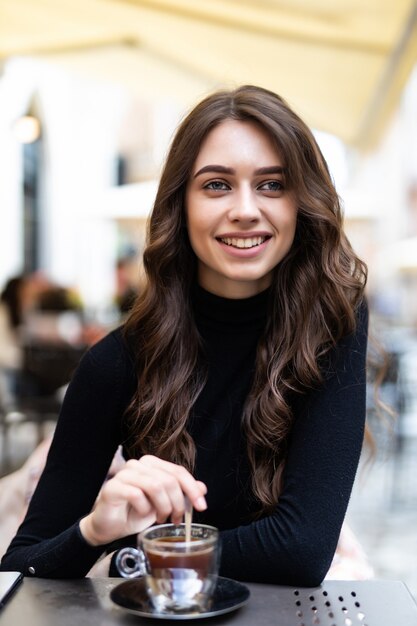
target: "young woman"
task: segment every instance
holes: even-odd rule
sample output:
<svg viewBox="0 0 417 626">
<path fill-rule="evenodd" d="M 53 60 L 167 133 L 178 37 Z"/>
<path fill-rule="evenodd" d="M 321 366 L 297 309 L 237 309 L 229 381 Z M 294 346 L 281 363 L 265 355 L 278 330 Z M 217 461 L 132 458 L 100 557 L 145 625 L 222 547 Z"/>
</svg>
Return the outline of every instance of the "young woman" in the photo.
<svg viewBox="0 0 417 626">
<path fill-rule="evenodd" d="M 41 577 L 83 577 L 104 551 L 134 540 L 133 535 L 154 522 L 182 520 L 185 494 L 191 499 L 197 520 L 220 527 L 222 540 L 221 574 L 240 580 L 312 586 L 321 583 L 333 558 L 361 452 L 365 420 L 365 366 L 367 335 L 367 309 L 363 295 L 367 269 L 353 252 L 343 232 L 340 205 L 324 159 L 309 129 L 279 96 L 258 87 L 248 86 L 214 94 L 199 104 L 180 125 L 167 159 L 150 222 L 144 261 L 148 281 L 124 327 L 113 332 L 86 354 L 67 392 L 47 464 L 24 521 L 3 560 L 2 567 Z M 100 489 L 118 443 L 124 447 L 127 464 Z"/>
</svg>

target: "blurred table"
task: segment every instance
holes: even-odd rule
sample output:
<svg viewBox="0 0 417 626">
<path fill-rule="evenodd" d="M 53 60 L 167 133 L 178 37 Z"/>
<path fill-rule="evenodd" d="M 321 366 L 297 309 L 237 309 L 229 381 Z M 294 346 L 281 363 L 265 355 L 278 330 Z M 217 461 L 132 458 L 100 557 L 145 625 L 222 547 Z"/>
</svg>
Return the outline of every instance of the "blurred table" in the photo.
<svg viewBox="0 0 417 626">
<path fill-rule="evenodd" d="M 258 584 L 248 584 L 251 594 L 248 604 L 235 612 L 204 620 L 208 626 L 232 625 L 247 626 L 358 626 L 417 626 L 417 605 L 405 585 L 399 581 L 376 580 L 372 581 L 325 581 L 321 587 L 310 589 Z M 71 626 L 75 625 L 104 626 L 168 623 L 165 621 L 139 617 L 125 612 L 110 601 L 109 594 L 113 587 L 121 583 L 120 579 L 102 578 L 98 579 L 65 580 L 26 579 L 0 613 L 1 626 L 15 626 L 19 624 L 29 624 L 33 626 Z M 202 624 L 203 620 L 197 620 L 197 624 Z"/>
</svg>

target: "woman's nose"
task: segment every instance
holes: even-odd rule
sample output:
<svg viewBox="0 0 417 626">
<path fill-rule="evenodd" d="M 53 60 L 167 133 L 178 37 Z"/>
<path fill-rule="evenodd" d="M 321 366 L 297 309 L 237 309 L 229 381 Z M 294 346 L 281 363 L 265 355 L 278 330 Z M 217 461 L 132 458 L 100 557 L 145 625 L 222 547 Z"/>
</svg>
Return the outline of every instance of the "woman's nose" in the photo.
<svg viewBox="0 0 417 626">
<path fill-rule="evenodd" d="M 233 221 L 248 221 L 252 222 L 259 219 L 260 211 L 258 205 L 258 200 L 252 190 L 243 190 L 239 193 L 233 195 L 232 201 L 232 205 L 229 211 L 229 218 Z"/>
</svg>

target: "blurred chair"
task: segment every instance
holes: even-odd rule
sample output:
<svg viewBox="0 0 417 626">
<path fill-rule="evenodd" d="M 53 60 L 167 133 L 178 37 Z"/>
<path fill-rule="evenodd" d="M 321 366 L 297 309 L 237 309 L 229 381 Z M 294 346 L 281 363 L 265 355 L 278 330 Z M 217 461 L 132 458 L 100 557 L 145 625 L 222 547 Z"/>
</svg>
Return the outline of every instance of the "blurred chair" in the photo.
<svg viewBox="0 0 417 626">
<path fill-rule="evenodd" d="M 5 373 L 0 367 L 0 420 L 1 436 L 0 465 L 2 470 L 5 462 L 7 451 L 7 436 L 10 423 L 9 413 L 11 409 L 11 396 L 10 396 Z"/>
<path fill-rule="evenodd" d="M 29 401 L 44 405 L 47 399 L 53 397 L 60 388 L 69 383 L 73 373 L 85 351 L 85 346 L 76 346 L 41 343 L 32 343 L 23 347 L 23 387 L 20 397 L 20 402 L 26 405 Z"/>
<path fill-rule="evenodd" d="M 16 398 L 11 391 L 7 374 L 4 370 L 0 369 L 0 430 L 1 438 L 0 461 L 0 469 L 2 472 L 7 469 L 10 461 L 9 441 L 8 437 L 10 428 L 15 424 L 25 422 L 28 417 L 17 408 Z"/>
<path fill-rule="evenodd" d="M 44 439 L 44 422 L 57 421 L 62 401 L 62 390 L 69 382 L 86 348 L 85 344 L 72 344 L 67 341 L 79 331 L 76 318 L 69 318 L 67 312 L 55 315 L 43 314 L 33 319 L 23 335 L 22 356 L 22 367 L 16 392 L 13 393 L 7 383 L 6 377 L 0 375 L 0 425 L 2 433 L 1 469 L 7 469 L 10 463 L 9 436 L 10 428 L 29 422 L 34 423 L 37 427 L 37 444 Z"/>
</svg>

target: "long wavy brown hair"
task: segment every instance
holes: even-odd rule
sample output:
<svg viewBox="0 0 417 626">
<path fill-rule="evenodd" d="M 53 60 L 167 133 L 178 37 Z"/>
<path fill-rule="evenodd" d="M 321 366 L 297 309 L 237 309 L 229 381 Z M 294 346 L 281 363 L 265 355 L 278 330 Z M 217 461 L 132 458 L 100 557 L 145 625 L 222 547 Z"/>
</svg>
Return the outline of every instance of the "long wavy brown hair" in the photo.
<svg viewBox="0 0 417 626">
<path fill-rule="evenodd" d="M 148 229 L 147 246 L 144 253 L 146 283 L 124 328 L 136 355 L 137 389 L 127 413 L 130 452 L 135 455 L 147 453 L 181 464 L 192 470 L 195 462 L 195 445 L 186 427 L 190 412 L 205 382 L 205 374 L 199 366 L 202 347 L 191 305 L 191 290 L 196 278 L 197 260 L 188 239 L 185 211 L 186 187 L 202 143 L 213 128 L 228 119 L 255 122 L 268 133 L 284 161 L 286 186 L 295 196 L 298 208 L 296 234 L 291 250 L 275 269 L 270 292 L 270 308 L 266 328 L 258 347 L 254 379 L 242 418 L 252 476 L 252 488 L 263 512 L 270 510 L 279 499 L 281 470 L 285 459 L 285 443 L 292 420 L 290 397 L 319 385 L 323 375 L 321 366 L 326 355 L 342 336 L 354 331 L 356 310 L 361 299 L 366 281 L 366 266 L 354 253 L 343 231 L 341 207 L 324 158 L 310 130 L 281 97 L 265 89 L 253 86 L 243 86 L 231 91 L 220 91 L 208 97 L 195 107 L 183 121 L 174 137 L 162 174 Z"/>
</svg>

